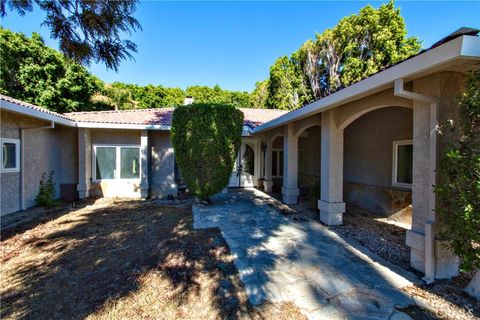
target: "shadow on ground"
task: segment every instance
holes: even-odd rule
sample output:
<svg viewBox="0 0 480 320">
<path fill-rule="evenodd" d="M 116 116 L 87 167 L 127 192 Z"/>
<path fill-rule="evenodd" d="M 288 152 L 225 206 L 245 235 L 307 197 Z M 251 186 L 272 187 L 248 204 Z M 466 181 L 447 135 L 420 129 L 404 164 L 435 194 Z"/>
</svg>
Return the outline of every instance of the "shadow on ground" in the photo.
<svg viewBox="0 0 480 320">
<path fill-rule="evenodd" d="M 223 194 L 215 197 L 212 206 L 194 206 L 195 226 L 200 228 L 219 227 L 235 258 L 235 264 L 244 283 L 251 302 L 255 304 L 268 300 L 273 301 L 293 301 L 306 314 L 315 319 L 342 319 L 346 317 L 353 317 L 357 319 L 388 319 L 395 315 L 402 316 L 397 310 L 415 303 L 412 299 L 398 288 L 412 283 L 406 280 L 419 281 L 414 275 L 392 265 L 384 266 L 387 262 L 377 256 L 369 254 L 368 250 L 357 245 L 352 246 L 325 227 L 313 221 L 298 223 L 279 214 L 275 208 L 271 206 L 271 198 L 256 190 L 243 190 L 227 194 Z"/>
<path fill-rule="evenodd" d="M 207 299 L 210 305 L 196 305 L 197 310 L 184 310 L 189 318 L 188 312 L 200 314 L 211 307 L 211 315 L 222 319 L 236 317 L 241 314 L 254 312 L 246 299 L 235 268 L 229 257 L 228 247 L 217 229 L 192 230 L 192 213 L 190 208 L 173 208 L 146 202 L 125 202 L 98 208 L 85 208 L 16 235 L 1 243 L 2 267 L 1 318 L 42 319 L 81 319 L 101 311 L 102 307 L 135 294 L 142 290 L 139 279 L 153 272 L 160 275 L 162 282 L 169 291 L 163 296 L 153 289 L 154 296 L 146 297 L 158 304 L 159 313 L 168 305 L 173 311 L 190 303 L 191 296 L 196 300 Z M 132 304 L 131 309 L 140 315 L 143 310 L 135 310 L 136 306 Z M 208 283 L 201 279 L 209 279 Z"/>
</svg>

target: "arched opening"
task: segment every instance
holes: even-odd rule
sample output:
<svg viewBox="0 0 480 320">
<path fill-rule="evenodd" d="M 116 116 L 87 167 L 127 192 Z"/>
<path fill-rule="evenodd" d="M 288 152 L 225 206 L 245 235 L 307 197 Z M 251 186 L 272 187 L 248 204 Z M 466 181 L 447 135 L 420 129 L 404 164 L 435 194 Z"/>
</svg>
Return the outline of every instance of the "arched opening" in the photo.
<svg viewBox="0 0 480 320">
<path fill-rule="evenodd" d="M 351 122 L 344 130 L 344 200 L 350 208 L 360 208 L 376 215 L 390 219 L 406 225 L 411 225 L 412 209 L 413 127 L 413 110 L 405 107 L 390 106 L 379 108 L 363 114 Z"/>
<path fill-rule="evenodd" d="M 308 127 L 299 134 L 298 139 L 298 184 L 300 197 L 299 201 L 307 204 L 312 209 L 316 211 L 318 199 L 320 198 L 320 173 L 321 151 L 321 126 L 317 125 L 313 125 Z"/>
<path fill-rule="evenodd" d="M 243 172 L 247 173 L 253 176 L 255 171 L 255 153 L 253 148 L 248 144 L 246 144 L 245 151 L 243 158 L 242 164 L 243 168 Z"/>
<path fill-rule="evenodd" d="M 271 165 L 272 175 L 272 179 L 273 183 L 272 192 L 277 193 L 281 193 L 281 189 L 283 184 L 284 167 L 283 144 L 283 136 L 278 136 L 273 139 L 272 146 Z"/>
</svg>

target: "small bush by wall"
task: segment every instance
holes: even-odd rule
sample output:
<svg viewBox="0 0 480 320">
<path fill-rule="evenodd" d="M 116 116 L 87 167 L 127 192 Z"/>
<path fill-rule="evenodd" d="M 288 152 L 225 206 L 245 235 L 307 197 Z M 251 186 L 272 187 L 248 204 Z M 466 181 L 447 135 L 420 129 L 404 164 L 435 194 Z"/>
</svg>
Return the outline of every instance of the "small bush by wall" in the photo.
<svg viewBox="0 0 480 320">
<path fill-rule="evenodd" d="M 171 138 L 175 153 L 176 160 L 181 174 L 190 191 L 196 196 L 205 200 L 210 196 L 220 191 L 227 186 L 241 142 L 241 135 L 243 127 L 243 113 L 239 110 L 232 106 L 220 104 L 200 104 L 195 104 L 177 107 L 173 114 L 171 134 Z"/>
<path fill-rule="evenodd" d="M 49 175 L 45 173 L 43 174 L 41 179 L 40 184 L 39 192 L 36 198 L 37 205 L 42 206 L 50 207 L 54 205 L 55 205 L 55 196 L 54 175 L 54 171 L 51 171 Z"/>
</svg>

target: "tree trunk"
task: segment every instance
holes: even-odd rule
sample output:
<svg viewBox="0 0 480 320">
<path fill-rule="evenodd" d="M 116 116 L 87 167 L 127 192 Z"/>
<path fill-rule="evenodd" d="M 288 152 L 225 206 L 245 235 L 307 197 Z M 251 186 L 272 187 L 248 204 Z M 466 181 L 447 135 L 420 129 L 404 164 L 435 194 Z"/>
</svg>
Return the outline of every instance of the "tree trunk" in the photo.
<svg viewBox="0 0 480 320">
<path fill-rule="evenodd" d="M 469 295 L 480 301 L 480 270 L 477 270 L 476 274 L 475 275 L 468 285 L 465 290 Z"/>
</svg>

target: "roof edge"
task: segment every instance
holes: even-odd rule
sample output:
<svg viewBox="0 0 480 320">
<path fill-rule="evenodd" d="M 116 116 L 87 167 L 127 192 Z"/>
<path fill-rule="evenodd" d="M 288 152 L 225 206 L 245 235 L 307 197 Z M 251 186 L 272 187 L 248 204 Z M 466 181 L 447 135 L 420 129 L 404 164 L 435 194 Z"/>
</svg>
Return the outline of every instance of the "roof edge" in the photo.
<svg viewBox="0 0 480 320">
<path fill-rule="evenodd" d="M 372 91 L 379 90 L 393 84 L 394 81 L 399 78 L 406 78 L 433 68 L 450 61 L 461 57 L 466 58 L 480 59 L 480 36 L 463 35 L 436 47 L 419 54 L 359 81 L 330 95 L 315 101 L 259 126 L 254 129 L 253 134 L 264 132 L 283 125 L 289 122 L 301 119 L 317 113 L 323 112 L 335 107 L 353 100 Z"/>
</svg>

